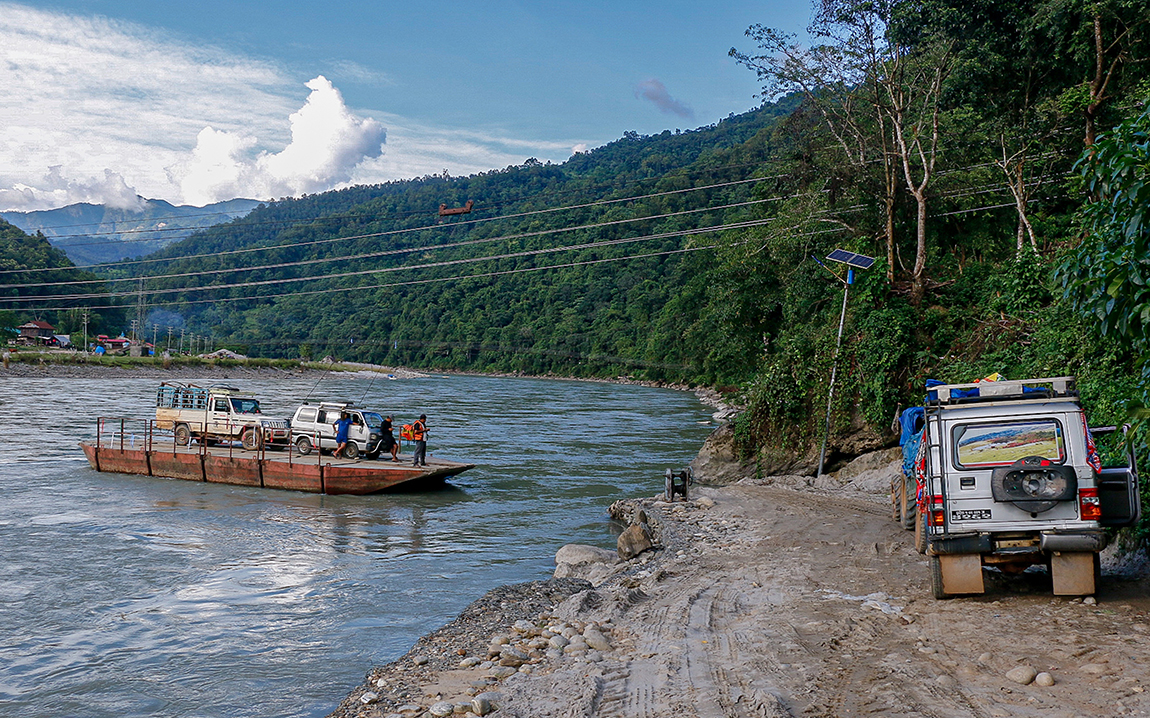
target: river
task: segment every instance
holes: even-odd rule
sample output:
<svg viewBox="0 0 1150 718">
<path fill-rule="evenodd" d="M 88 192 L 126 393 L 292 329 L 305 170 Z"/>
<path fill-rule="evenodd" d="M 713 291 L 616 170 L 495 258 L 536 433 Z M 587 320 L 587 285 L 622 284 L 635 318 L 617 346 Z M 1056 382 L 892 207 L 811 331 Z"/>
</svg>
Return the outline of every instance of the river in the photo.
<svg viewBox="0 0 1150 718">
<path fill-rule="evenodd" d="M 76 442 L 94 436 L 96 416 L 150 417 L 159 380 L 148 378 L 82 379 L 0 378 L 0 714 L 29 717 L 324 716 L 371 667 L 400 657 L 419 636 L 448 622 L 460 609 L 495 585 L 549 577 L 556 549 L 572 541 L 614 547 L 606 506 L 618 498 L 660 493 L 664 469 L 687 465 L 711 429 L 709 410 L 689 393 L 634 386 L 546 380 L 456 376 L 392 381 L 312 373 L 281 378 L 216 381 L 260 395 L 265 415 L 289 417 L 303 399 L 351 399 L 410 423 L 420 412 L 429 414 L 429 454 L 479 465 L 438 490 L 362 497 L 327 496 L 97 472 L 89 468 Z"/>
</svg>

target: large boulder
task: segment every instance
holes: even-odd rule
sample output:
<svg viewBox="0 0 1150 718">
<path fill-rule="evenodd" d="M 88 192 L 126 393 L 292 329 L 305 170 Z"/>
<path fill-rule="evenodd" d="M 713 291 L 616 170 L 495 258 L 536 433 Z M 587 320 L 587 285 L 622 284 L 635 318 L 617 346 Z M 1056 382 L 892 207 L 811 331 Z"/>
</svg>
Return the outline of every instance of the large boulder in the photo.
<svg viewBox="0 0 1150 718">
<path fill-rule="evenodd" d="M 840 483 L 860 491 L 877 494 L 884 494 L 890 491 L 892 479 L 902 476 L 902 450 L 897 448 L 868 452 L 855 459 L 833 474 L 834 478 Z"/>
<path fill-rule="evenodd" d="M 690 465 L 693 470 L 695 480 L 700 483 L 716 485 L 722 485 L 736 482 L 755 473 L 753 462 L 741 462 L 737 457 L 734 444 L 734 431 L 731 423 L 725 423 L 713 431 L 708 437 Z"/>
<path fill-rule="evenodd" d="M 620 534 L 617 541 L 617 553 L 619 558 L 625 561 L 629 560 L 654 547 L 653 537 L 646 523 L 634 523 Z"/>
<path fill-rule="evenodd" d="M 581 544 L 569 544 L 560 548 L 555 557 L 556 567 L 553 576 L 557 578 L 579 578 L 587 580 L 594 586 L 601 584 L 614 570 L 614 566 L 618 560 L 617 554 L 609 550 Z"/>
</svg>

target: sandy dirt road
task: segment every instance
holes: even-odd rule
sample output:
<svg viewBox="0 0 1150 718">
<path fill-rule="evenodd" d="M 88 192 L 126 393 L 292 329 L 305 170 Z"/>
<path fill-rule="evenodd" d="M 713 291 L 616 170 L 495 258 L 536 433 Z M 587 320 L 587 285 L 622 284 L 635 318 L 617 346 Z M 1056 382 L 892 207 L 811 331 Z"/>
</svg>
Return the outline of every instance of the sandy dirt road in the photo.
<svg viewBox="0 0 1150 718">
<path fill-rule="evenodd" d="M 937 601 L 930 597 L 927 560 L 911 548 L 912 535 L 897 527 L 881 497 L 822 494 L 744 482 L 723 488 L 697 488 L 689 502 L 626 501 L 628 511 L 645 510 L 663 548 L 623 565 L 598 587 L 580 592 L 535 618 L 536 625 L 593 623 L 608 626 L 613 649 L 594 656 L 535 656 L 528 669 L 497 682 L 481 667 L 448 671 L 455 686 L 480 685 L 485 678 L 498 698 L 496 716 L 597 718 L 842 716 L 1034 717 L 1150 715 L 1150 597 L 1143 582 L 1105 572 L 1097 605 L 1052 596 L 1044 571 L 1011 578 L 989 574 L 987 596 Z M 424 715 L 433 701 L 468 701 L 470 696 L 444 694 L 442 675 L 424 675 L 437 694 L 412 692 L 407 715 Z M 1019 684 L 1005 675 L 1020 665 L 1051 674 L 1055 685 Z M 341 715 L 396 715 L 394 706 L 355 706 L 354 692 Z"/>
<path fill-rule="evenodd" d="M 617 646 L 611 658 L 594 664 L 563 661 L 550 674 L 514 677 L 505 682 L 506 712 L 526 716 L 858 716 L 1081 716 L 1150 715 L 1150 631 L 1148 594 L 1140 583 L 1106 574 L 1097 606 L 1051 596 L 1046 573 L 991 578 L 987 596 L 939 601 L 930 598 L 927 561 L 911 548 L 911 536 L 889 519 L 889 507 L 871 500 L 824 495 L 745 483 L 721 489 L 696 492 L 714 499 L 715 506 L 647 504 L 645 510 L 660 517 L 665 550 L 642 570 L 594 590 L 602 603 L 577 596 L 560 609 L 590 619 L 613 616 Z M 1052 675 L 1054 686 L 1021 685 L 1005 675 L 1019 665 Z M 586 610 L 571 611 L 580 600 Z"/>
</svg>

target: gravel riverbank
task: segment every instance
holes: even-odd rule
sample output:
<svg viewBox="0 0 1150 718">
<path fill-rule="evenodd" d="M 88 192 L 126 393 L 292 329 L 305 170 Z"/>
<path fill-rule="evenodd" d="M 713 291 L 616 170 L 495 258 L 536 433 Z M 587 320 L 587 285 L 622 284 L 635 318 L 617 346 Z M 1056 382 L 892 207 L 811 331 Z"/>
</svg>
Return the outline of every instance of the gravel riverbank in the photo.
<svg viewBox="0 0 1150 718">
<path fill-rule="evenodd" d="M 910 535 L 892 522 L 882 474 L 899 470 L 895 460 L 876 470 L 871 457 L 869 467 L 815 480 L 800 475 L 747 479 L 719 488 L 694 486 L 690 501 L 664 502 L 661 496 L 617 502 L 611 515 L 652 532 L 654 547 L 626 560 L 600 548 L 567 546 L 557 554 L 559 579 L 492 590 L 447 627 L 420 640 L 404 658 L 373 670 L 332 714 L 333 718 L 400 718 L 491 715 L 521 718 L 672 716 L 834 717 L 853 715 L 990 717 L 1150 715 L 1150 662 L 1142 648 L 1150 629 L 1150 592 L 1143 577 L 1106 560 L 1098 600 L 1053 598 L 1046 572 L 1028 572 L 1017 577 L 989 572 L 987 596 L 941 602 L 930 597 L 928 561 L 914 550 Z"/>
</svg>

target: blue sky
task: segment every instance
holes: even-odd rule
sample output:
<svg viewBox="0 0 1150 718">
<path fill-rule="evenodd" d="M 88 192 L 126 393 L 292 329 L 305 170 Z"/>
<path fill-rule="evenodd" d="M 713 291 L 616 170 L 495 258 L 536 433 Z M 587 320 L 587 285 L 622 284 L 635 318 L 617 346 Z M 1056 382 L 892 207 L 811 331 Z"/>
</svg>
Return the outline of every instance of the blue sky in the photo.
<svg viewBox="0 0 1150 718">
<path fill-rule="evenodd" d="M 755 21 L 800 33 L 809 18 L 809 1 L 707 3 L 671 1 L 548 3 L 508 2 L 224 2 L 168 3 L 133 0 L 65 0 L 49 3 L 0 2 L 0 82 L 9 90 L 0 100 L 0 209 L 38 209 L 87 199 L 129 205 L 136 194 L 195 204 L 238 196 L 264 198 L 447 171 L 457 175 L 519 163 L 530 156 L 561 163 L 577 150 L 599 146 L 632 129 L 641 133 L 700 126 L 755 105 L 756 79 L 726 56 L 732 44 L 750 50 L 742 32 Z"/>
</svg>

